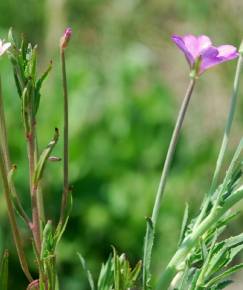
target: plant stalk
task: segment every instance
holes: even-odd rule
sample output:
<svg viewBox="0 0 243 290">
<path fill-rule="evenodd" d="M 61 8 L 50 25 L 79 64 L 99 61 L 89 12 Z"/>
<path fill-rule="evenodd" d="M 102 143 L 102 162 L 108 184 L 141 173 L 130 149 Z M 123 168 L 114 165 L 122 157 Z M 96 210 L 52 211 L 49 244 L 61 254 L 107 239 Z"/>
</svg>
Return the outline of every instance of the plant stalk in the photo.
<svg viewBox="0 0 243 290">
<path fill-rule="evenodd" d="M 68 167 L 69 159 L 69 143 L 68 139 L 69 131 L 69 125 L 68 104 L 68 95 L 67 82 L 66 69 L 65 54 L 65 50 L 62 46 L 60 49 L 61 60 L 62 74 L 63 91 L 64 103 L 63 111 L 64 115 L 64 138 L 63 159 L 63 190 L 61 208 L 60 219 L 60 223 L 62 224 L 64 223 L 65 215 L 65 211 L 67 204 L 68 197 L 69 191 L 69 165 Z"/>
<path fill-rule="evenodd" d="M 153 244 L 155 229 L 163 196 L 167 178 L 168 174 L 173 158 L 180 133 L 181 129 L 187 110 L 191 97 L 196 81 L 196 77 L 191 78 L 183 101 L 180 109 L 171 139 L 166 157 L 158 189 L 152 213 L 152 217 L 150 223 L 148 221 L 147 225 L 144 246 L 144 252 L 143 275 L 143 288 L 147 290 L 149 277 L 150 269 L 151 259 Z"/>
</svg>

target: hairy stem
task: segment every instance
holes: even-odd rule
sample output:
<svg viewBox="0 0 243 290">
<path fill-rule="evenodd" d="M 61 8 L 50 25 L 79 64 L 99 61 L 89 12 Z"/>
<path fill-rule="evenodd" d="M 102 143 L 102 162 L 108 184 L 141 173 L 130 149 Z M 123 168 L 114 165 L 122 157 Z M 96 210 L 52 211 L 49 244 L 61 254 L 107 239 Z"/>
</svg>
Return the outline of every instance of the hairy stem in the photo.
<svg viewBox="0 0 243 290">
<path fill-rule="evenodd" d="M 165 187 L 168 174 L 178 141 L 179 136 L 180 132 L 185 116 L 191 97 L 196 81 L 195 77 L 190 80 L 183 102 L 180 109 L 174 129 L 168 150 L 165 161 L 160 181 L 152 213 L 151 224 L 147 223 L 147 227 L 146 231 L 144 247 L 144 253 L 143 276 L 143 285 L 144 289 L 147 289 L 147 282 L 149 278 L 151 259 L 153 244 L 155 228 L 157 221 Z"/>
</svg>

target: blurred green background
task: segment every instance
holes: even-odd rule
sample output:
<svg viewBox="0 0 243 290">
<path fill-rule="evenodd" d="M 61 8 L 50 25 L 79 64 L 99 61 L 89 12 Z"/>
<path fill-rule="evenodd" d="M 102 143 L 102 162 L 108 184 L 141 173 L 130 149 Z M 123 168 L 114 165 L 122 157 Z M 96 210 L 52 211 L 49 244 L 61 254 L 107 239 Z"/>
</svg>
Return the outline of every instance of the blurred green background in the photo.
<svg viewBox="0 0 243 290">
<path fill-rule="evenodd" d="M 166 151 L 180 104 L 188 82 L 188 67 L 183 55 L 170 40 L 171 35 L 191 33 L 209 35 L 216 45 L 228 43 L 238 46 L 243 36 L 243 2 L 238 0 L 183 0 L 179 1 L 161 0 L 47 0 L 43 1 L 31 0 L 6 0 L 0 2 L 0 37 L 6 39 L 9 26 L 19 35 L 23 32 L 28 39 L 39 46 L 39 71 L 43 70 L 53 59 L 53 70 L 42 92 L 41 109 L 38 115 L 39 148 L 44 148 L 51 138 L 55 126 L 62 128 L 62 101 L 61 78 L 58 50 L 59 39 L 66 25 L 73 27 L 73 37 L 67 52 L 67 63 L 70 99 L 70 174 L 73 187 L 74 205 L 69 224 L 58 250 L 58 264 L 61 289 L 83 290 L 88 287 L 76 253 L 81 251 L 96 278 L 102 261 L 108 258 L 112 244 L 121 252 L 126 252 L 132 264 L 141 258 L 146 216 L 150 215 Z M 208 189 L 214 168 L 226 117 L 232 85 L 235 61 L 214 68 L 203 75 L 196 87 L 173 163 L 160 216 L 153 259 L 153 271 L 157 276 L 168 260 L 176 246 L 185 203 L 189 202 L 192 216 L 196 213 L 204 192 Z M 16 184 L 27 211 L 30 210 L 25 142 L 20 117 L 20 104 L 14 84 L 9 61 L 5 56 L 0 63 L 9 133 L 12 162 L 17 164 Z M 57 220 L 62 188 L 62 168 L 60 163 L 51 163 L 47 169 L 43 185 L 48 218 Z M 10 248 L 11 265 L 10 270 L 15 279 L 11 289 L 25 290 L 26 283 L 19 267 L 11 237 L 2 191 L 0 197 L 0 248 Z M 243 112 L 243 99 L 241 94 L 227 157 L 229 159 L 242 134 Z M 228 230 L 228 235 L 242 231 L 242 217 Z M 26 235 L 25 245 L 31 259 L 30 240 Z M 59 156 L 63 153 L 61 140 L 54 153 Z"/>
</svg>

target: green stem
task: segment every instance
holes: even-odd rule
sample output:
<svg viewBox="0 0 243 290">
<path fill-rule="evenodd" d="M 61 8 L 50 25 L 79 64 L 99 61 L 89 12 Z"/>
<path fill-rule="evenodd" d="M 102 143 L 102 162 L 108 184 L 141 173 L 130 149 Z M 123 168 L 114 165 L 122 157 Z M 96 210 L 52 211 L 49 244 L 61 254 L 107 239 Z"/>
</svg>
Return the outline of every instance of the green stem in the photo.
<svg viewBox="0 0 243 290">
<path fill-rule="evenodd" d="M 194 228 L 196 228 L 203 218 L 206 212 L 208 205 L 209 199 L 208 197 L 212 195 L 216 189 L 218 184 L 220 171 L 222 167 L 223 162 L 226 150 L 228 146 L 229 141 L 229 137 L 235 113 L 239 90 L 240 78 L 243 62 L 243 53 L 241 52 L 238 60 L 235 74 L 233 86 L 233 90 L 230 103 L 230 109 L 227 118 L 223 139 L 221 145 L 220 151 L 217 159 L 216 166 L 209 191 L 205 197 L 205 201 L 202 208 L 199 216 L 194 226 Z M 241 45 L 242 47 L 243 43 L 243 41 Z"/>
<path fill-rule="evenodd" d="M 183 102 L 180 109 L 174 129 L 168 150 L 165 161 L 160 181 L 154 205 L 152 214 L 151 223 L 148 222 L 146 231 L 144 247 L 144 253 L 143 276 L 143 285 L 144 289 L 147 289 L 150 272 L 151 257 L 152 253 L 153 244 L 155 228 L 157 221 L 165 187 L 168 174 L 178 141 L 179 136 L 180 132 L 184 119 L 191 97 L 196 81 L 195 77 L 190 80 Z"/>
<path fill-rule="evenodd" d="M 68 165 L 69 159 L 69 147 L 68 138 L 69 130 L 68 103 L 68 96 L 67 81 L 66 72 L 65 53 L 65 49 L 61 48 L 60 52 L 61 56 L 62 76 L 63 89 L 64 105 L 64 139 L 63 160 L 63 191 L 61 209 L 60 219 L 60 223 L 63 224 L 64 223 L 65 213 L 65 209 L 66 209 L 69 190 L 69 169 Z"/>
<path fill-rule="evenodd" d="M 198 242 L 200 237 L 214 224 L 233 206 L 243 198 L 243 186 L 242 186 L 225 201 L 222 207 L 218 206 L 214 206 L 211 212 L 201 223 L 185 240 L 181 245 L 172 258 L 167 267 L 163 273 L 158 283 L 157 290 L 163 290 L 168 289 L 174 277 L 178 270 L 178 266 L 185 260 L 190 251 Z"/>
<path fill-rule="evenodd" d="M 24 273 L 28 280 L 31 281 L 33 280 L 31 275 L 29 271 L 28 265 L 23 248 L 21 236 L 18 228 L 16 218 L 15 216 L 13 203 L 11 197 L 11 186 L 8 180 L 8 176 L 10 165 L 8 148 L 7 143 L 6 123 L 5 119 L 3 102 L 1 84 L 1 79 L 0 81 L 0 138 L 1 136 L 0 143 L 0 169 L 2 177 L 4 190 L 4 194 L 7 206 L 8 211 L 8 215 L 16 248 L 21 266 Z M 26 215 L 27 223 L 28 219 Z"/>
</svg>

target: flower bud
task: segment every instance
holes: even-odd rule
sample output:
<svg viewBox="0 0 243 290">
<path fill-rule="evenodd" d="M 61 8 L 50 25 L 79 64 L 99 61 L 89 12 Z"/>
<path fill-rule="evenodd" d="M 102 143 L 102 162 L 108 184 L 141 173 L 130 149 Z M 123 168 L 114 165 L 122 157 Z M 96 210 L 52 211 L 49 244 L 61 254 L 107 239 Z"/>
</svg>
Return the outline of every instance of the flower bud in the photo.
<svg viewBox="0 0 243 290">
<path fill-rule="evenodd" d="M 66 28 L 63 35 L 60 40 L 60 47 L 61 49 L 65 49 L 67 47 L 72 35 L 72 29 L 70 28 Z"/>
</svg>

